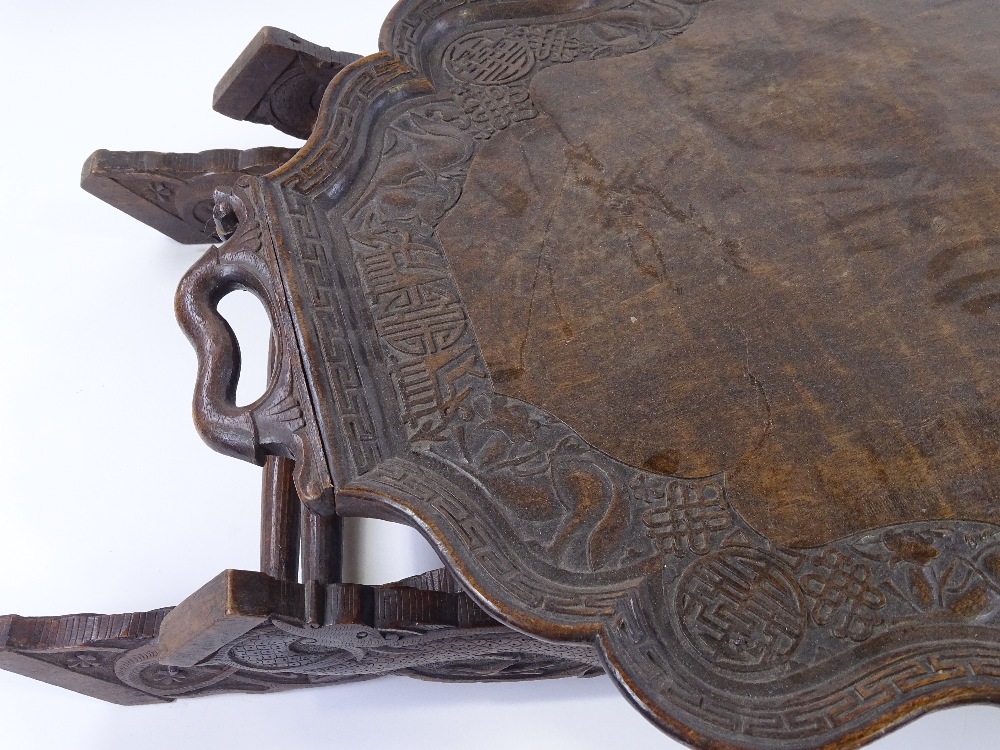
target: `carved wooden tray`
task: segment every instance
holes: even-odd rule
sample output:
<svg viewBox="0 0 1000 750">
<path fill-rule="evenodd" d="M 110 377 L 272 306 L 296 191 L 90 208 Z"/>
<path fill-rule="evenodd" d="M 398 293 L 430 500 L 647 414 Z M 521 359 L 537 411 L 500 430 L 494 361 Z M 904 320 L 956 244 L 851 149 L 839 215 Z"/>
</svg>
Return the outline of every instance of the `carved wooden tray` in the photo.
<svg viewBox="0 0 1000 750">
<path fill-rule="evenodd" d="M 1000 432 L 997 333 L 1000 305 L 999 19 L 986 1 L 940 6 L 931 0 L 755 0 L 542 0 L 403 0 L 383 27 L 382 54 L 347 64 L 327 89 L 306 147 L 264 177 L 245 173 L 215 198 L 213 227 L 223 241 L 192 268 L 177 291 L 178 318 L 200 354 L 194 416 L 204 439 L 222 452 L 260 464 L 268 454 L 295 461 L 297 493 L 316 516 L 361 515 L 411 523 L 435 545 L 468 594 L 493 617 L 538 639 L 596 646 L 603 665 L 637 707 L 667 733 L 698 748 L 850 748 L 933 707 L 1000 698 Z M 222 295 L 249 288 L 267 304 L 274 329 L 274 368 L 268 392 L 248 408 L 234 406 L 239 354 L 216 307 Z M 173 651 L 194 663 L 214 650 L 195 634 Z"/>
</svg>

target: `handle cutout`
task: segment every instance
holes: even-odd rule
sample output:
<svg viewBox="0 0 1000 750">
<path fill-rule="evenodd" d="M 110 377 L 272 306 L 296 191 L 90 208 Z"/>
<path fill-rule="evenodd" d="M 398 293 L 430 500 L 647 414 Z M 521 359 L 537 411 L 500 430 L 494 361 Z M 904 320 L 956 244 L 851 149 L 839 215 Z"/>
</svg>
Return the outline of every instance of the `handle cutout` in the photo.
<svg viewBox="0 0 1000 750">
<path fill-rule="evenodd" d="M 217 307 L 219 313 L 233 330 L 240 349 L 241 369 L 236 392 L 236 406 L 243 407 L 251 404 L 263 396 L 268 386 L 270 374 L 269 350 L 272 334 L 272 326 L 268 314 L 260 300 L 253 294 L 244 290 L 237 289 L 222 298 Z"/>
</svg>

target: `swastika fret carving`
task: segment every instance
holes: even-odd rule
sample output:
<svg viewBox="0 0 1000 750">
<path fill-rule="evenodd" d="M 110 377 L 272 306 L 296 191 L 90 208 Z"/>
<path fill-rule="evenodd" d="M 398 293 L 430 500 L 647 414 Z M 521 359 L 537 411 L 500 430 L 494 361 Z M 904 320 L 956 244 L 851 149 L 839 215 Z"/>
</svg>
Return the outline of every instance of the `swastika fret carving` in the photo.
<svg viewBox="0 0 1000 750">
<path fill-rule="evenodd" d="M 358 359 L 340 308 L 348 293 L 341 284 L 330 260 L 330 253 L 322 235 L 316 207 L 294 191 L 282 191 L 282 199 L 286 209 L 286 241 L 293 243 L 297 251 L 298 267 L 310 282 L 303 286 L 311 290 L 311 297 L 308 301 L 312 312 L 310 322 L 323 364 L 323 373 L 333 398 L 332 406 L 342 429 L 336 443 L 345 442 L 357 472 L 364 472 L 376 464 L 382 455 L 375 424 L 374 409 L 360 375 Z"/>
</svg>

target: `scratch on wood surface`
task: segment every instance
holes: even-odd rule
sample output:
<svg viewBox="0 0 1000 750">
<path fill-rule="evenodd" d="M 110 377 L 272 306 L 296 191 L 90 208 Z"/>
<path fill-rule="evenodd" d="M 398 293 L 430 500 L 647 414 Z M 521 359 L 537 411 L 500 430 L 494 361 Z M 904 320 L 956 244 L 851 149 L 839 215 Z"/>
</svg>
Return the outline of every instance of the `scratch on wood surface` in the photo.
<svg viewBox="0 0 1000 750">
<path fill-rule="evenodd" d="M 751 454 L 761 449 L 773 429 L 772 410 L 770 399 L 764 384 L 752 371 L 750 360 L 750 338 L 746 330 L 741 327 L 739 329 L 744 338 L 745 357 L 744 376 L 755 389 L 757 396 L 754 406 L 759 413 L 762 398 L 765 416 L 764 430 L 756 445 L 750 452 Z"/>
</svg>

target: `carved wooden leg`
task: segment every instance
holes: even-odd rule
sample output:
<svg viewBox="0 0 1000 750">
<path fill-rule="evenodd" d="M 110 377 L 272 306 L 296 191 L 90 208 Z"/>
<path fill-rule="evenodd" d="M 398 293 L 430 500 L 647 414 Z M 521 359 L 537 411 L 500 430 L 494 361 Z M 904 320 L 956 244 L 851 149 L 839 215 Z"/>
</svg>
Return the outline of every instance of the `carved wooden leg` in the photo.
<svg viewBox="0 0 1000 750">
<path fill-rule="evenodd" d="M 95 196 L 173 239 L 184 244 L 199 244 L 219 241 L 213 220 L 214 192 L 217 188 L 231 188 L 240 176 L 268 174 L 296 154 L 293 148 L 263 147 L 244 151 L 221 149 L 189 154 L 177 153 L 96 151 L 87 160 L 82 170 L 81 186 Z"/>
<path fill-rule="evenodd" d="M 247 151 L 216 150 L 194 154 L 96 151 L 85 163 L 81 186 L 96 196 L 180 242 L 194 244 L 221 240 L 212 217 L 215 189 L 231 187 L 240 176 L 267 174 L 295 155 L 294 149 L 260 148 Z M 316 46 L 280 29 L 265 27 L 259 32 L 215 88 L 214 109 L 231 117 L 270 124 L 287 133 L 306 139 L 315 120 L 323 91 L 337 73 L 360 56 Z M 321 516 L 301 507 L 292 480 L 293 463 L 285 458 L 269 457 L 265 468 L 262 507 L 261 570 L 278 580 L 297 581 L 299 550 L 304 581 L 325 584 L 341 580 L 341 530 L 338 518 Z"/>
<path fill-rule="evenodd" d="M 294 461 L 276 456 L 267 456 L 263 473 L 261 533 L 261 572 L 279 580 L 295 582 L 299 580 L 299 556 L 301 552 L 301 580 L 308 585 L 338 583 L 342 581 L 342 521 L 335 516 L 324 516 L 316 513 L 303 505 L 294 484 Z M 269 368 L 273 378 L 275 368 L 281 367 L 273 337 L 269 349 Z M 321 613 L 309 606 L 306 618 L 313 625 L 321 624 Z M 313 602 L 315 598 L 307 595 L 308 601 Z"/>
<path fill-rule="evenodd" d="M 602 673 L 594 648 L 579 644 L 554 644 L 536 640 L 498 624 L 465 595 L 447 572 L 437 570 L 384 586 L 333 584 L 324 586 L 325 627 L 305 627 L 305 586 L 248 571 L 225 571 L 177 607 L 144 613 L 30 618 L 13 615 L 0 618 L 0 668 L 117 704 L 136 705 L 223 692 L 265 692 L 346 682 L 392 674 L 444 681 L 501 681 L 594 675 Z"/>
<path fill-rule="evenodd" d="M 301 503 L 295 490 L 292 478 L 294 465 L 289 459 L 268 455 L 263 472 L 261 534 L 261 572 L 276 579 L 294 582 L 298 581 Z"/>
<path fill-rule="evenodd" d="M 341 575 L 341 548 L 340 541 L 341 523 L 339 517 L 321 515 L 303 507 L 302 524 L 302 582 L 313 581 L 325 584 L 339 582 Z"/>
<path fill-rule="evenodd" d="M 212 107 L 218 112 L 234 119 L 271 125 L 284 133 L 303 139 L 309 138 L 326 86 L 347 65 L 359 59 L 359 55 L 335 51 L 306 41 L 297 36 L 273 27 L 264 27 L 254 38 L 215 88 Z"/>
<path fill-rule="evenodd" d="M 85 162 L 81 182 L 83 189 L 181 243 L 196 244 L 219 241 L 211 215 L 215 188 L 231 188 L 241 174 L 262 175 L 272 171 L 295 155 L 296 149 L 264 147 L 243 151 L 222 148 L 195 154 L 97 151 Z M 327 85 L 343 69 L 361 56 L 315 45 L 279 28 L 263 27 L 215 88 L 213 106 L 217 112 L 235 119 L 271 125 L 290 136 L 308 139 Z"/>
</svg>

